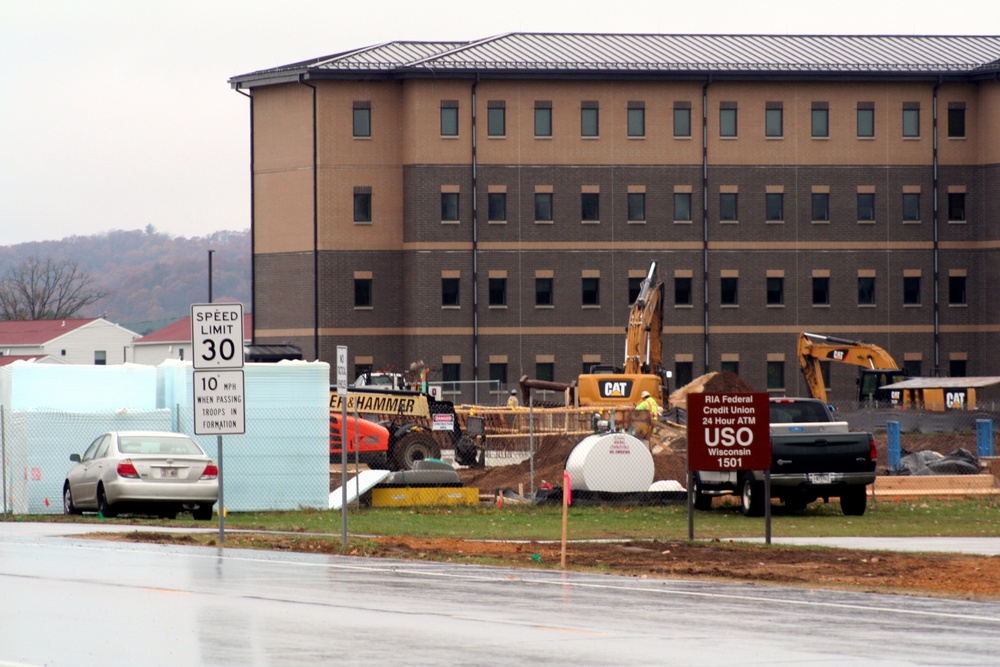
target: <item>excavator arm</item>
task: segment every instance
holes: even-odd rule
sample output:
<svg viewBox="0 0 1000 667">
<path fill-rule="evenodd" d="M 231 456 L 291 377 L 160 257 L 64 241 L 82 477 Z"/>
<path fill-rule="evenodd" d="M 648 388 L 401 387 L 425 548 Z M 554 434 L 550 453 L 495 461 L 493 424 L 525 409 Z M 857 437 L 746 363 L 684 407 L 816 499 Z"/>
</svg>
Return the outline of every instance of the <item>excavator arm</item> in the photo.
<svg viewBox="0 0 1000 667">
<path fill-rule="evenodd" d="M 640 291 L 631 310 L 627 330 L 624 365 L 623 370 L 624 374 L 659 374 L 662 366 L 662 309 L 663 287 L 656 270 L 657 266 L 656 262 L 652 262 L 646 276 L 641 284 Z"/>
<path fill-rule="evenodd" d="M 810 393 L 813 397 L 825 401 L 827 397 L 821 370 L 821 361 L 830 361 L 851 364 L 869 370 L 885 371 L 897 374 L 902 372 L 890 354 L 880 347 L 872 343 L 802 332 L 798 338 L 798 355 L 800 366 Z"/>
</svg>

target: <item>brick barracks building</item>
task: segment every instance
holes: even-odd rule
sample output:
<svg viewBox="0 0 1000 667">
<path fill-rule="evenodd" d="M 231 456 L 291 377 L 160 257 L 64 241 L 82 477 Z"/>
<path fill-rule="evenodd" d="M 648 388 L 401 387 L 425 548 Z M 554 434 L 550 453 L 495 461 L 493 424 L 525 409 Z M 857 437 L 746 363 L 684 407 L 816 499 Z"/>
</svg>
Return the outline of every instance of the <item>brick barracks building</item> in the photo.
<svg viewBox="0 0 1000 667">
<path fill-rule="evenodd" d="M 522 375 L 568 383 L 593 363 L 621 365 L 630 303 L 653 260 L 665 285 L 663 361 L 679 385 L 709 370 L 733 370 L 755 387 L 796 396 L 806 391 L 794 351 L 802 331 L 874 341 L 914 375 L 999 375 L 1000 287 L 1000 37 L 514 34 L 467 42 L 394 42 L 232 77 L 231 86 L 249 97 L 251 124 L 254 342 L 295 343 L 307 358 L 334 362 L 336 345 L 348 345 L 351 377 L 363 370 L 404 369 L 418 359 L 434 369 L 430 380 L 461 381 L 451 399 L 494 403 L 498 384 L 502 396 Z M 855 399 L 857 369 L 828 368 L 831 400 Z"/>
</svg>

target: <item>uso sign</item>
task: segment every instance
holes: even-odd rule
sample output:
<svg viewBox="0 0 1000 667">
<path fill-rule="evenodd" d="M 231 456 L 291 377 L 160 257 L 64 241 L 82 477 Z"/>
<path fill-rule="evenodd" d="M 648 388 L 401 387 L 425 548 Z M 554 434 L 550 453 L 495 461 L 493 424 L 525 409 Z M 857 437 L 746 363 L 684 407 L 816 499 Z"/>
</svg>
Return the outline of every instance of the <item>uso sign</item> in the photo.
<svg viewBox="0 0 1000 667">
<path fill-rule="evenodd" d="M 771 447 L 769 425 L 769 397 L 768 393 L 722 394 L 693 393 L 688 395 L 688 469 L 694 471 L 769 470 L 771 466 Z"/>
</svg>

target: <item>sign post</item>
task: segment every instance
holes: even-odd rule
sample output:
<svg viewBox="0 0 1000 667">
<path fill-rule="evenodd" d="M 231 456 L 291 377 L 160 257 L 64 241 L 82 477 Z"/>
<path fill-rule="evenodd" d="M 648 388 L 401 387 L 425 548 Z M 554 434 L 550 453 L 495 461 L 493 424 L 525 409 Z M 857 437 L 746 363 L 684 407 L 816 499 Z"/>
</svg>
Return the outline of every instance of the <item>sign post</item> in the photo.
<svg viewBox="0 0 1000 667">
<path fill-rule="evenodd" d="M 693 393 L 688 395 L 688 481 L 689 539 L 694 540 L 694 490 L 693 477 L 696 471 L 723 472 L 743 472 L 764 471 L 764 493 L 766 534 L 766 542 L 770 545 L 770 481 L 771 455 L 769 397 L 767 393 L 757 392 L 744 394 L 711 394 Z"/>
<path fill-rule="evenodd" d="M 340 399 L 341 409 L 341 426 L 340 430 L 341 442 L 342 475 L 341 482 L 342 497 L 341 501 L 342 523 L 342 547 L 348 547 L 347 491 L 347 480 L 348 440 L 347 417 L 347 367 L 348 351 L 346 346 L 337 346 L 336 356 L 337 394 Z"/>
<path fill-rule="evenodd" d="M 194 431 L 196 435 L 217 435 L 219 496 L 218 503 L 220 545 L 224 545 L 224 528 L 225 516 L 222 435 L 227 434 L 245 434 L 243 304 L 192 304 L 191 309 L 193 383 Z"/>
</svg>

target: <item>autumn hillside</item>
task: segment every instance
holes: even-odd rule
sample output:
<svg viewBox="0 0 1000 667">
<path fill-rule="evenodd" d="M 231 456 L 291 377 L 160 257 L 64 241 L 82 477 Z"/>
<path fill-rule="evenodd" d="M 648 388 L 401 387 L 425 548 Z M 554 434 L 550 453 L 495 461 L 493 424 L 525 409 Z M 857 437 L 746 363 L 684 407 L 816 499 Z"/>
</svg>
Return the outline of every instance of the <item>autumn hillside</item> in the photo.
<svg viewBox="0 0 1000 667">
<path fill-rule="evenodd" d="M 115 231 L 89 236 L 75 236 L 55 241 L 32 242 L 0 247 L 0 276 L 5 276 L 10 268 L 29 256 L 74 261 L 94 279 L 96 287 L 107 292 L 108 296 L 79 314 L 84 317 L 101 316 L 141 333 L 146 333 L 187 314 L 191 304 L 206 301 L 208 296 L 208 251 L 213 249 L 213 298 L 241 300 L 249 308 L 251 291 L 250 230 L 217 232 L 208 236 L 191 238 L 175 237 L 147 227 L 147 231 Z"/>
</svg>

